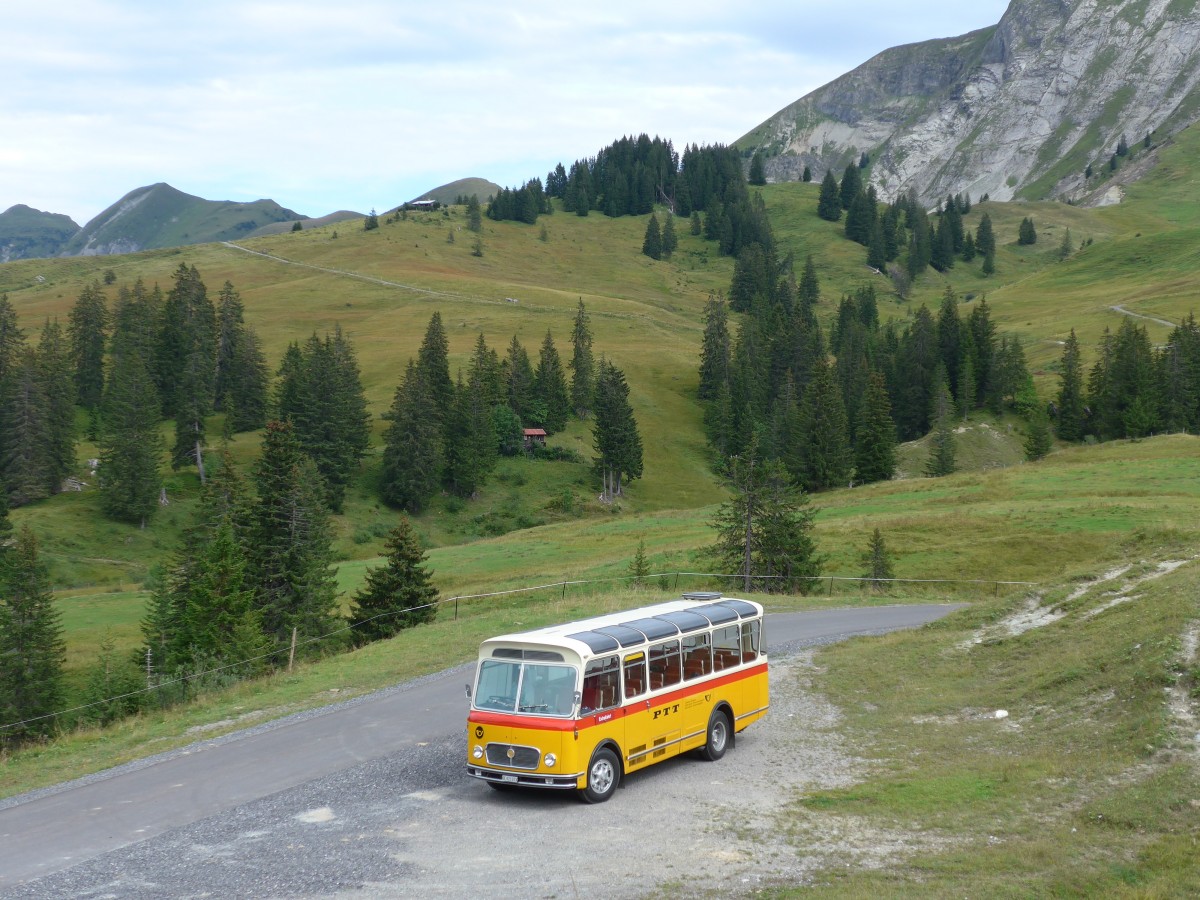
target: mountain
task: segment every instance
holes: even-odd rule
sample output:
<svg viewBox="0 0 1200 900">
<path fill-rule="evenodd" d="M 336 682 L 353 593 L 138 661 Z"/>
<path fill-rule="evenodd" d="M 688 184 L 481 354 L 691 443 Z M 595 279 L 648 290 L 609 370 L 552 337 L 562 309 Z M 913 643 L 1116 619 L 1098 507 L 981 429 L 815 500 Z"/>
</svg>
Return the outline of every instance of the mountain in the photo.
<svg viewBox="0 0 1200 900">
<path fill-rule="evenodd" d="M 746 154 L 762 149 L 770 181 L 798 180 L 806 164 L 819 178 L 828 167 L 840 170 L 866 153 L 870 163 L 870 180 L 885 200 L 912 189 L 928 204 L 957 191 L 1004 200 L 1058 197 L 1081 201 L 1095 200 L 1096 180 L 1084 177 L 1089 164 L 1100 174 L 1122 142 L 1139 143 L 1149 134 L 1155 144 L 1200 118 L 1200 11 L 1197 0 L 1013 0 L 998 25 L 962 36 L 892 48 L 783 109 L 736 142 Z"/>
<path fill-rule="evenodd" d="M 460 197 L 478 196 L 481 202 L 486 202 L 488 198 L 496 196 L 501 189 L 501 186 L 483 178 L 472 177 L 457 180 L 433 189 L 422 194 L 412 200 L 435 200 L 444 205 L 451 205 Z"/>
<path fill-rule="evenodd" d="M 79 226 L 69 216 L 40 211 L 19 203 L 0 214 L 0 262 L 26 258 L 57 256 L 66 243 L 79 231 Z"/>
<path fill-rule="evenodd" d="M 291 222 L 305 217 L 270 200 L 260 200 L 249 203 L 205 200 L 182 192 L 163 182 L 131 191 L 80 229 L 62 249 L 61 255 L 105 255 L 239 238 L 245 237 L 264 225 L 274 222 Z"/>
<path fill-rule="evenodd" d="M 364 213 L 346 210 L 340 210 L 321 217 L 303 218 L 292 221 L 273 222 L 258 228 L 242 237 L 258 237 L 279 234 L 292 231 L 296 221 L 301 222 L 301 230 L 319 227 L 353 219 L 364 219 Z"/>
</svg>

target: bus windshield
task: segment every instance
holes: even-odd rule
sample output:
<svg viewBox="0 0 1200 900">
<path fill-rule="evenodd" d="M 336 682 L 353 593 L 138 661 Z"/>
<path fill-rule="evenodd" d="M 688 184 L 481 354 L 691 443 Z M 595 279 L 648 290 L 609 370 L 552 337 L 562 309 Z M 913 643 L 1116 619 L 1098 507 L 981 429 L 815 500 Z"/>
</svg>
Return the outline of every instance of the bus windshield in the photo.
<svg viewBox="0 0 1200 900">
<path fill-rule="evenodd" d="M 474 695 L 476 708 L 503 712 L 558 716 L 569 716 L 573 712 L 577 670 L 568 666 L 496 660 L 484 660 L 481 665 Z"/>
</svg>

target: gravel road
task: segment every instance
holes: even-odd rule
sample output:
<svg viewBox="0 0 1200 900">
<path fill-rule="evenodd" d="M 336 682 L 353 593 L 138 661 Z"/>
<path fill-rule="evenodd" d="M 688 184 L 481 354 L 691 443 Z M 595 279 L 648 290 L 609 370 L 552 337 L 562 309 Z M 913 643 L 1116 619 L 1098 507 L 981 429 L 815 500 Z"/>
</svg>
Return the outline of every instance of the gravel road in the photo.
<svg viewBox="0 0 1200 900">
<path fill-rule="evenodd" d="M 789 811 L 785 829 L 779 817 L 800 791 L 850 785 L 864 769 L 838 733 L 839 712 L 812 690 L 814 645 L 846 636 L 845 628 L 821 630 L 819 613 L 805 620 L 809 637 L 771 646 L 771 712 L 748 728 L 724 758 L 714 764 L 689 756 L 667 761 L 628 778 L 611 802 L 595 806 L 582 805 L 571 792 L 497 792 L 465 775 L 463 734 L 407 742 L 404 747 L 166 831 L 156 832 L 25 884 L 9 883 L 2 892 L 5 898 L 203 898 L 393 897 L 550 898 L 589 895 L 607 898 L 730 896 L 775 883 L 803 884 L 816 869 L 831 865 L 877 866 L 929 843 L 916 835 L 878 833 L 845 818 Z M 855 629 L 858 634 L 893 630 L 892 610 L 878 610 L 876 627 Z M 905 617 L 937 618 L 951 607 L 901 610 Z"/>
<path fill-rule="evenodd" d="M 771 660 L 772 710 L 768 717 L 745 730 L 725 759 L 711 764 L 689 756 L 666 762 L 628 779 L 612 801 L 595 807 L 582 804 L 571 793 L 496 792 L 464 775 L 461 737 L 376 760 L 111 853 L 6 893 L 12 898 L 311 897 L 572 897 L 585 894 L 610 898 L 641 897 L 661 891 L 673 895 L 726 894 L 780 880 L 798 881 L 821 857 L 802 858 L 774 837 L 774 817 L 796 790 L 850 783 L 857 766 L 833 729 L 838 712 L 805 688 L 812 652 L 804 651 Z"/>
</svg>

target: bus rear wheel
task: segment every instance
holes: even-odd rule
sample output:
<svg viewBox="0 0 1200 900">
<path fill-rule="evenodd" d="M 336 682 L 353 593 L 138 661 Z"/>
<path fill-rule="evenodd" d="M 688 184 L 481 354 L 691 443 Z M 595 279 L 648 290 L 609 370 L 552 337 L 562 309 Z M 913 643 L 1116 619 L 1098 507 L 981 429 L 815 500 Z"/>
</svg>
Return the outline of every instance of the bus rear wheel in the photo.
<svg viewBox="0 0 1200 900">
<path fill-rule="evenodd" d="M 706 743 L 701 750 L 702 757 L 710 761 L 717 761 L 725 755 L 731 741 L 732 733 L 729 717 L 724 711 L 719 710 L 714 712 L 709 722 Z"/>
<path fill-rule="evenodd" d="M 587 785 L 580 793 L 581 799 L 590 804 L 600 803 L 610 799 L 619 783 L 620 771 L 618 759 L 610 748 L 601 748 L 595 752 L 587 770 Z"/>
</svg>

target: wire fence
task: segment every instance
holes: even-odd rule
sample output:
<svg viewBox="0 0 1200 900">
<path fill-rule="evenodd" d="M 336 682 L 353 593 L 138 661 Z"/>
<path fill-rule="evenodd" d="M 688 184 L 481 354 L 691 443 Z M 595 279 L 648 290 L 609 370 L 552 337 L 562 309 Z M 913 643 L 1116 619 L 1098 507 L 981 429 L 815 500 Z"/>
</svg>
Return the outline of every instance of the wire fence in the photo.
<svg viewBox="0 0 1200 900">
<path fill-rule="evenodd" d="M 544 592 L 565 602 L 569 591 L 598 594 L 616 584 L 637 587 L 656 585 L 663 593 L 702 590 L 730 583 L 745 589 L 747 579 L 743 574 L 678 572 L 568 580 L 482 593 L 452 595 L 426 604 L 383 612 L 369 618 L 348 624 L 321 635 L 299 638 L 294 631 L 290 645 L 250 658 L 166 677 L 156 676 L 148 671 L 146 687 L 14 722 L 0 725 L 0 740 L 9 732 L 50 720 L 69 720 L 96 708 L 164 692 L 169 688 L 212 679 L 216 676 L 241 670 L 254 670 L 267 661 L 288 657 L 287 671 L 291 670 L 296 651 L 338 640 L 355 629 L 384 618 L 407 615 L 429 609 L 439 610 L 438 618 L 450 617 L 453 622 L 474 612 L 474 602 Z M 879 599 L 894 599 L 893 590 L 902 586 L 918 591 L 959 592 L 964 589 L 998 596 L 1002 589 L 1039 586 L 1037 582 L 972 579 L 938 579 L 882 578 L 817 575 L 813 576 L 751 576 L 749 594 L 771 594 L 781 597 L 797 594 L 812 596 L 818 593 L 831 597 L 853 585 Z"/>
</svg>

